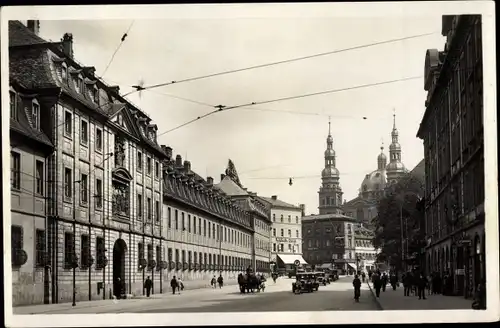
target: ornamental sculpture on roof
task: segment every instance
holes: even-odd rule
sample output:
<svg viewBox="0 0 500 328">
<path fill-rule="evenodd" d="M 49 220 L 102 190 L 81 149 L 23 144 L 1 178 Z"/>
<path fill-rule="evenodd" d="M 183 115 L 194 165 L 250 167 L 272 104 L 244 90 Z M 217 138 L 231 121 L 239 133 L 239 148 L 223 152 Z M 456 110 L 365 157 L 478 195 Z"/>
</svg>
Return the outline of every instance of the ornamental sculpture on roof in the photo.
<svg viewBox="0 0 500 328">
<path fill-rule="evenodd" d="M 229 158 L 227 167 L 225 171 L 226 176 L 227 176 L 240 187 L 243 188 L 238 176 L 235 166 L 231 159 L 230 160 Z"/>
</svg>

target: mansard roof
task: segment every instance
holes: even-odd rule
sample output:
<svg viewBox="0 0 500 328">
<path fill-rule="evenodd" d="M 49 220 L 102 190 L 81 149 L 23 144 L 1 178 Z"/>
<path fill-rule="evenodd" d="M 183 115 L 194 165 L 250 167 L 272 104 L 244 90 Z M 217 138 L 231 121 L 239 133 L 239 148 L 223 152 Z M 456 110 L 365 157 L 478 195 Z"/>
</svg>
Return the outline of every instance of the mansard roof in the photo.
<svg viewBox="0 0 500 328">
<path fill-rule="evenodd" d="M 217 188 L 225 192 L 227 195 L 232 196 L 248 196 L 249 194 L 248 192 L 241 187 L 228 176 L 226 175 L 221 181 L 220 183 L 216 185 L 216 189 Z"/>
<path fill-rule="evenodd" d="M 356 219 L 350 217 L 343 214 L 333 213 L 329 214 L 324 214 L 304 216 L 302 217 L 302 221 L 309 221 L 322 220 L 339 221 L 352 222 L 356 222 Z"/>
<path fill-rule="evenodd" d="M 15 132 L 38 142 L 44 145 L 52 148 L 54 146 L 50 139 L 43 130 L 37 130 L 32 127 L 28 120 L 26 112 L 23 105 L 22 108 L 16 107 L 17 113 L 17 120 L 10 118 L 10 128 L 11 132 Z M 37 94 L 29 90 L 25 87 L 14 80 L 16 79 L 10 79 L 10 85 L 14 91 L 18 92 L 17 93 L 16 97 L 24 97 L 18 93 L 22 93 L 31 98 L 36 98 Z"/>
<path fill-rule="evenodd" d="M 193 207 L 199 210 L 224 219 L 247 229 L 251 230 L 250 215 L 246 209 L 240 206 L 227 195 L 194 172 L 183 167 L 175 167 L 175 161 L 171 160 L 165 160 L 163 164 L 164 166 L 164 177 L 163 181 L 164 185 L 163 191 L 165 196 L 181 203 L 185 205 Z"/>
<path fill-rule="evenodd" d="M 94 69 L 80 64 L 75 60 L 65 55 L 60 42 L 48 42 L 34 33 L 19 21 L 9 21 L 9 61 L 10 77 L 31 90 L 37 90 L 49 88 L 59 88 L 62 95 L 84 106 L 94 113 L 108 119 L 125 107 L 135 112 L 134 124 L 138 125 L 138 119 L 146 119 L 146 129 L 151 120 L 146 113 L 142 111 L 131 102 L 119 94 L 119 88 L 112 87 L 94 75 Z M 78 74 L 82 76 L 87 85 L 98 85 L 103 92 L 98 93 L 99 103 L 94 102 L 90 92 L 79 92 L 73 83 L 66 83 L 57 77 L 57 73 L 54 69 L 54 65 L 63 65 L 64 63 L 69 69 L 68 74 Z M 160 155 L 165 155 L 158 144 L 142 133 L 137 133 L 133 135 L 153 149 Z"/>
<path fill-rule="evenodd" d="M 291 209 L 299 211 L 301 211 L 301 208 L 297 206 L 287 203 L 281 200 L 276 198 L 276 199 L 268 197 L 259 196 L 259 200 L 260 199 L 264 202 L 269 204 L 273 207 L 279 207 Z"/>
</svg>

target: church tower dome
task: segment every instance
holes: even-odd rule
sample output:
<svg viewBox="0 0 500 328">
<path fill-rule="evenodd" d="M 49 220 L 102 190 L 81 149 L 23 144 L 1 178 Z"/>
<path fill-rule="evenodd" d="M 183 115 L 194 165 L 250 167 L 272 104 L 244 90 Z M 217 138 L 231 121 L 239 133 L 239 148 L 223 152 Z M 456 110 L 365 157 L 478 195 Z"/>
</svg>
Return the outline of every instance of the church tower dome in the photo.
<svg viewBox="0 0 500 328">
<path fill-rule="evenodd" d="M 393 115 L 393 128 L 391 133 L 391 137 L 392 141 L 389 147 L 389 153 L 390 157 L 389 162 L 386 167 L 387 177 L 388 182 L 392 184 L 396 182 L 398 178 L 402 175 L 407 172 L 407 171 L 404 165 L 401 161 L 401 147 L 398 140 L 398 135 L 399 137 L 398 131 L 396 127 L 395 112 Z"/>
<path fill-rule="evenodd" d="M 341 213 L 342 197 L 342 191 L 339 182 L 339 172 L 336 166 L 336 154 L 333 148 L 333 138 L 331 134 L 331 123 L 329 120 L 329 129 L 327 139 L 327 147 L 324 153 L 325 166 L 321 173 L 322 185 L 319 191 L 319 214 Z"/>
</svg>

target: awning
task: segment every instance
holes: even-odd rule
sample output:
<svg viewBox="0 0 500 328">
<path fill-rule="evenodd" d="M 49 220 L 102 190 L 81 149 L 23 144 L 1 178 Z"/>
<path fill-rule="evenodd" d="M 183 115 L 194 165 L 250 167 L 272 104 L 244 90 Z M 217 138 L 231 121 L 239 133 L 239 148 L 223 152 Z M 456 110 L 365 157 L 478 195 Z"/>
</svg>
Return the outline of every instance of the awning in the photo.
<svg viewBox="0 0 500 328">
<path fill-rule="evenodd" d="M 298 260 L 302 266 L 308 264 L 302 257 L 301 255 L 291 254 L 278 254 L 278 256 L 284 263 L 285 264 L 293 264 Z"/>
<path fill-rule="evenodd" d="M 355 265 L 351 263 L 347 263 L 352 269 L 357 270 L 356 266 Z"/>
</svg>

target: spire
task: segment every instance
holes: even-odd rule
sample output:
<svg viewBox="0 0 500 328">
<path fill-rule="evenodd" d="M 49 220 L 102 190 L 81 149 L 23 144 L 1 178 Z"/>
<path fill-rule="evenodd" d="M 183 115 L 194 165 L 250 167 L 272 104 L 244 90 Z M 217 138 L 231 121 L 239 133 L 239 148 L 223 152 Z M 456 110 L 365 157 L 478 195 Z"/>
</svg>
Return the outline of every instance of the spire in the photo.
<svg viewBox="0 0 500 328">
<path fill-rule="evenodd" d="M 330 137 L 331 133 L 331 118 L 329 115 L 329 119 L 328 126 L 329 124 L 328 134 Z"/>
<path fill-rule="evenodd" d="M 396 130 L 396 115 L 395 108 L 393 108 L 393 130 Z"/>
<path fill-rule="evenodd" d="M 387 162 L 387 159 L 385 154 L 384 153 L 384 144 L 382 139 L 381 144 L 381 148 L 380 146 L 381 152 L 377 158 L 377 166 L 378 170 L 384 170 L 386 166 Z"/>
<path fill-rule="evenodd" d="M 393 109 L 393 128 L 391 134 L 392 141 L 389 147 L 389 153 L 390 159 L 386 169 L 387 170 L 388 178 L 390 178 L 395 175 L 399 174 L 400 172 L 404 171 L 404 166 L 401 162 L 401 147 L 399 143 L 398 136 L 398 131 L 396 127 L 396 116 L 395 109 Z"/>
</svg>

